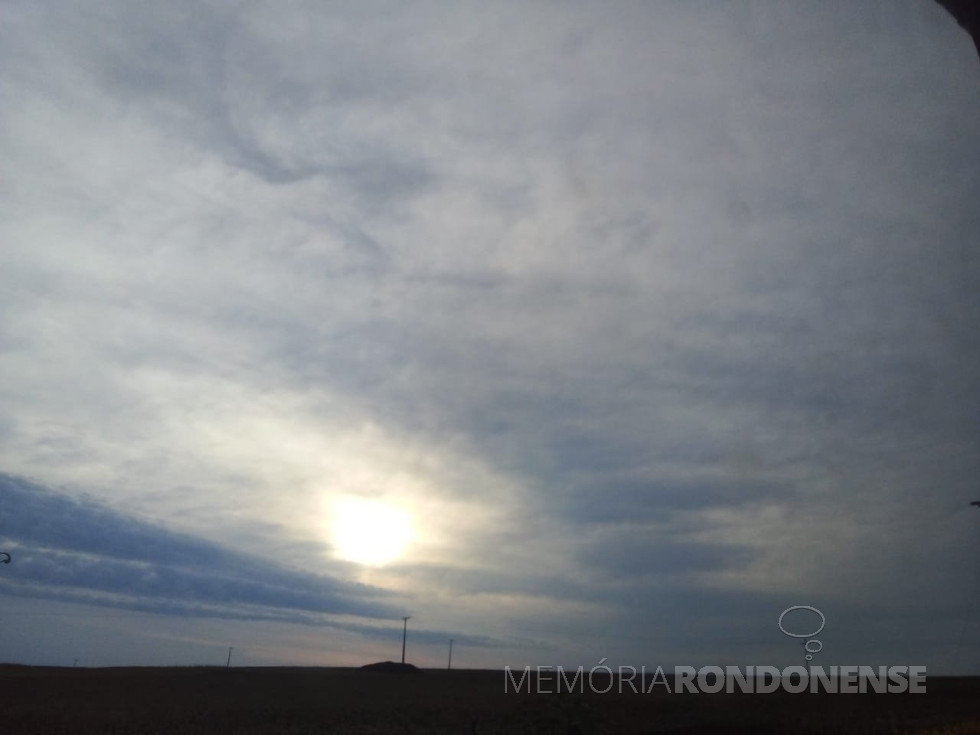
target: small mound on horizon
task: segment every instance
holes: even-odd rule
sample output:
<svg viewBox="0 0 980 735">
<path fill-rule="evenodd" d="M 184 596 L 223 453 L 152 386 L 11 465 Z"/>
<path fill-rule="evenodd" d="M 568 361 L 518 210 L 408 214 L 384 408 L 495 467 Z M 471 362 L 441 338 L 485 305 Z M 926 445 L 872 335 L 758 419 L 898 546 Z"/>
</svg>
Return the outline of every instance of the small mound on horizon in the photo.
<svg viewBox="0 0 980 735">
<path fill-rule="evenodd" d="M 389 661 L 378 662 L 365 665 L 360 668 L 363 670 L 387 673 L 417 673 L 422 670 L 411 664 L 405 663 L 397 663 L 389 660 Z"/>
</svg>

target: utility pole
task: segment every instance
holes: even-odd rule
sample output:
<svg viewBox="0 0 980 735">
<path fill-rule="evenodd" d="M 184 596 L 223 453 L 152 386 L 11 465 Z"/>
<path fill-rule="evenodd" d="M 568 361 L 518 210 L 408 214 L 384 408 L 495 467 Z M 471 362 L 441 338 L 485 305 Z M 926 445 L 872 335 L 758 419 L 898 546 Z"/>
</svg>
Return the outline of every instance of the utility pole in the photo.
<svg viewBox="0 0 980 735">
<path fill-rule="evenodd" d="M 452 664 L 453 638 L 449 640 L 449 650 L 447 670 L 451 670 Z"/>
<path fill-rule="evenodd" d="M 958 644 L 954 652 L 951 666 L 955 669 L 959 659 L 959 654 L 963 647 L 963 643 L 966 637 L 974 606 L 977 596 L 977 591 L 980 590 L 980 575 L 978 575 L 974 582 L 972 591 L 969 596 L 968 607 L 959 636 Z M 970 502 L 970 506 L 980 507 L 980 500 Z"/>
<path fill-rule="evenodd" d="M 406 648 L 407 628 L 407 622 L 410 616 L 403 616 L 403 639 L 402 648 L 401 663 L 405 665 L 405 652 Z"/>
<path fill-rule="evenodd" d="M 230 668 L 230 664 L 232 653 L 233 647 L 229 647 L 228 652 L 228 654 L 226 664 L 226 668 Z"/>
</svg>

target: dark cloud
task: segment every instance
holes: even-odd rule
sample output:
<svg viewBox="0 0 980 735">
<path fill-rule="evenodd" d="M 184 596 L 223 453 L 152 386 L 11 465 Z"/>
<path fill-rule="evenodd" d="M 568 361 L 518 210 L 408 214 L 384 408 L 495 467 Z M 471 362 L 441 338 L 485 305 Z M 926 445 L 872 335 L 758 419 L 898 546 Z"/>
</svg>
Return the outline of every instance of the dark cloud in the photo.
<svg viewBox="0 0 980 735">
<path fill-rule="evenodd" d="M 307 620 L 314 614 L 354 615 L 375 618 L 396 618 L 401 610 L 383 599 L 389 596 L 384 590 L 284 568 L 273 559 L 228 551 L 208 541 L 182 534 L 119 513 L 93 501 L 72 498 L 53 492 L 42 485 L 8 475 L 0 475 L 0 500 L 3 506 L 2 537 L 16 548 L 17 561 L 6 578 L 25 589 L 67 590 L 95 595 L 121 595 L 139 603 L 141 609 L 168 610 L 171 606 L 188 612 L 213 607 L 253 606 L 305 615 Z M 237 616 L 247 618 L 249 614 L 238 612 Z"/>
<path fill-rule="evenodd" d="M 394 595 L 379 588 L 286 569 L 268 555 L 250 555 L 229 551 L 202 539 L 175 532 L 112 510 L 94 501 L 69 497 L 26 479 L 0 474 L 0 501 L 4 510 L 0 537 L 16 558 L 1 583 L 6 594 L 189 618 L 214 618 L 233 621 L 264 621 L 330 628 L 383 641 L 396 640 L 400 632 L 385 622 L 399 619 L 404 610 L 390 601 Z M 512 646 L 514 641 L 422 626 L 413 632 L 413 642 L 439 645 L 452 636 L 460 645 L 479 647 Z M 370 622 L 353 622 L 350 617 L 365 619 Z"/>
<path fill-rule="evenodd" d="M 597 571 L 605 575 L 607 579 L 627 579 L 634 583 L 649 578 L 676 576 L 689 577 L 692 573 L 736 569 L 747 566 L 757 554 L 743 547 L 687 542 L 675 542 L 657 539 L 657 530 L 640 530 L 624 528 L 589 541 L 579 554 L 578 562 L 585 568 Z"/>
<path fill-rule="evenodd" d="M 613 524 L 631 522 L 676 520 L 677 513 L 722 508 L 729 508 L 784 501 L 792 496 L 792 490 L 783 483 L 762 479 L 748 479 L 738 476 L 754 470 L 759 459 L 750 454 L 730 456 L 728 467 L 731 476 L 714 479 L 689 479 L 679 480 L 653 479 L 647 480 L 583 479 L 573 490 L 565 493 L 559 512 L 587 525 Z M 724 456 L 711 459 L 725 461 Z"/>
</svg>

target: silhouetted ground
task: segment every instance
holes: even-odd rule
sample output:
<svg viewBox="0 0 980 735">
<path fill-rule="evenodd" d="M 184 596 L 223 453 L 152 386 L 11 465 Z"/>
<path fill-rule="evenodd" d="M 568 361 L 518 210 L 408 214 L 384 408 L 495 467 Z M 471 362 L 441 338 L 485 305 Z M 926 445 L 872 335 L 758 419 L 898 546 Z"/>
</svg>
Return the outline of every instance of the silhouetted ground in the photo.
<svg viewBox="0 0 980 735">
<path fill-rule="evenodd" d="M 422 671 L 415 666 L 408 663 L 398 663 L 389 660 L 365 665 L 361 667 L 361 670 L 368 671 L 372 671 L 384 673 L 418 673 Z"/>
<path fill-rule="evenodd" d="M 0 666 L 0 733 L 7 735 L 85 733 L 152 734 L 363 733 L 545 733 L 549 735 L 613 733 L 729 734 L 734 733 L 928 733 L 932 735 L 967 735 L 980 732 L 980 679 L 928 679 L 926 694 L 690 694 L 668 694 L 660 688 L 655 694 L 607 694 L 548 694 L 504 693 L 504 672 L 428 670 L 417 676 L 394 676 L 358 669 L 278 668 L 119 668 L 91 669 Z"/>
</svg>

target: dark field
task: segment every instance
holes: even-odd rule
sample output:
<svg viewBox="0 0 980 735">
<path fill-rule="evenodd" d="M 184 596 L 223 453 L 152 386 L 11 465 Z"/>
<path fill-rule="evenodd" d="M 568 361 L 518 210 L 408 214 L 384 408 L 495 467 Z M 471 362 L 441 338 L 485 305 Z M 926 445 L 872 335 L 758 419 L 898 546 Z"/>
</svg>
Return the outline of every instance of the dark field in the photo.
<svg viewBox="0 0 980 735">
<path fill-rule="evenodd" d="M 88 669 L 0 666 L 0 734 L 9 735 L 76 733 L 154 734 L 253 733 L 543 733 L 558 735 L 569 733 L 881 733 L 980 734 L 980 679 L 928 679 L 926 694 L 668 694 L 660 688 L 656 694 L 594 694 L 586 687 L 583 694 L 504 694 L 504 672 L 478 671 L 426 671 L 410 675 L 332 668 L 122 668 Z"/>
</svg>

